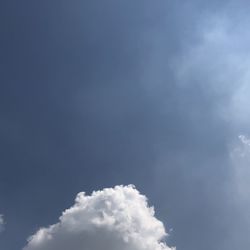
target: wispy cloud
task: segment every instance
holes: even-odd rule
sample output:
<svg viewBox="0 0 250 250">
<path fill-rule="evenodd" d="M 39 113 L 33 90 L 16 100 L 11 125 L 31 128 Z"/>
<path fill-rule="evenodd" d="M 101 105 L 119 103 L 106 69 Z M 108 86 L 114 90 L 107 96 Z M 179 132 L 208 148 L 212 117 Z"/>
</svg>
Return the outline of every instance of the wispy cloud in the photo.
<svg viewBox="0 0 250 250">
<path fill-rule="evenodd" d="M 236 189 L 236 192 L 238 203 L 239 204 L 243 203 L 245 208 L 250 206 L 250 201 L 249 197 L 250 193 L 249 190 L 250 170 L 249 166 L 250 162 L 250 139 L 245 135 L 242 134 L 238 136 L 238 142 L 235 142 L 232 148 L 231 153 L 231 157 L 233 169 L 233 182 Z"/>
<path fill-rule="evenodd" d="M 250 146 L 250 139 L 249 139 L 244 135 L 239 135 L 239 138 L 242 143 L 247 146 Z"/>
<path fill-rule="evenodd" d="M 214 98 L 215 112 L 231 122 L 236 126 L 248 123 L 250 115 L 249 107 L 250 101 L 250 86 L 249 88 L 250 73 L 249 68 L 250 64 L 249 47 L 250 34 L 246 25 L 247 21 L 243 17 L 238 20 L 237 27 L 235 29 L 235 22 L 230 17 L 230 13 L 231 9 L 225 9 L 223 13 L 211 15 L 208 19 L 204 19 L 199 25 L 197 33 L 197 39 L 196 43 L 187 45 L 183 53 L 176 57 L 173 65 L 178 84 L 183 87 L 187 87 L 194 85 L 204 90 L 212 98 Z"/>
</svg>

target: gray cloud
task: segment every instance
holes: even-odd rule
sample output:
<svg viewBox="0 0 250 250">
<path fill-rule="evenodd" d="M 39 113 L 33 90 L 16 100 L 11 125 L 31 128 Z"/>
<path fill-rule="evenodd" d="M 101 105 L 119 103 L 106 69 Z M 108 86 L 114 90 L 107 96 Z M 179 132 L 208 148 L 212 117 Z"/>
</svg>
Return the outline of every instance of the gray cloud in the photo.
<svg viewBox="0 0 250 250">
<path fill-rule="evenodd" d="M 0 215 L 0 231 L 1 233 L 4 229 L 4 223 L 5 225 L 4 217 L 1 213 Z"/>
<path fill-rule="evenodd" d="M 42 228 L 28 239 L 28 245 L 23 249 L 28 250 L 65 250 L 69 249 L 76 250 L 96 250 L 101 249 L 118 250 L 171 250 L 162 240 L 166 235 L 163 223 L 155 218 L 153 208 L 148 206 L 146 197 L 142 195 L 132 186 L 118 186 L 94 192 L 89 196 L 82 192 L 78 194 L 76 198 L 75 203 L 72 207 L 64 211 L 57 224 L 52 225 L 46 228 Z"/>
</svg>

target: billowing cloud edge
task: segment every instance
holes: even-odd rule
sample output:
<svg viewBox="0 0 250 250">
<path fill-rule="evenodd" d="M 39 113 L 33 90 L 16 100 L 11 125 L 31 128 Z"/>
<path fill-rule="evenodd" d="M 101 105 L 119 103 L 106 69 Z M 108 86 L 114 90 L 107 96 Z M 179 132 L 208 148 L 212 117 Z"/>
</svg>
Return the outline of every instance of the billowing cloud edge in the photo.
<svg viewBox="0 0 250 250">
<path fill-rule="evenodd" d="M 64 211 L 59 219 L 59 222 L 46 228 L 42 228 L 29 238 L 27 245 L 22 249 L 27 250 L 64 250 L 68 249 L 77 250 L 107 250 L 166 250 L 175 249 L 167 246 L 164 240 L 167 235 L 163 223 L 155 217 L 155 212 L 153 207 L 149 207 L 146 196 L 140 194 L 136 188 L 132 185 L 127 186 L 116 186 L 113 188 L 106 188 L 99 191 L 95 191 L 89 196 L 82 192 L 78 194 L 75 200 L 75 204 L 70 208 Z"/>
</svg>

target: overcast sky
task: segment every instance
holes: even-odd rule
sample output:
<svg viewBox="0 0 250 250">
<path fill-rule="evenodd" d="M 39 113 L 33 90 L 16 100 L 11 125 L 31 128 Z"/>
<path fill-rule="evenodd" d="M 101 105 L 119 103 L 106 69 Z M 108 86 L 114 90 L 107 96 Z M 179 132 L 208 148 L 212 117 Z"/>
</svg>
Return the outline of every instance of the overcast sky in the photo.
<svg viewBox="0 0 250 250">
<path fill-rule="evenodd" d="M 0 70 L 1 89 L 0 94 L 0 148 L 0 249 L 9 250 L 59 250 L 66 243 L 59 238 L 69 239 L 67 249 L 78 250 L 142 250 L 145 243 L 150 250 L 167 250 L 174 245 L 179 250 L 248 250 L 250 245 L 250 59 L 249 1 L 241 0 L 180 1 L 176 0 L 101 0 L 70 1 L 60 0 L 26 1 L 4 0 L 0 2 L 0 25 L 1 29 Z M 133 228 L 132 233 L 139 233 L 132 241 L 125 231 L 110 226 L 113 220 L 106 219 L 100 232 L 113 246 L 91 241 L 86 225 L 103 225 L 95 216 L 106 216 L 106 212 L 123 228 Z M 87 243 L 77 241 L 78 237 L 66 234 L 68 223 L 72 219 L 66 211 L 74 211 L 78 206 L 81 216 L 94 219 L 88 224 L 83 218 L 75 233 L 85 230 L 83 236 Z M 37 238 L 48 240 L 51 234 L 58 240 L 50 245 L 34 245 Z M 125 210 L 137 221 L 139 226 L 131 226 L 131 221 L 123 221 Z M 158 234 L 148 238 L 152 231 L 144 231 L 146 220 Z M 119 245 L 119 234 L 128 243 L 127 247 Z M 99 205 L 99 199 L 109 200 L 113 205 Z M 124 211 L 117 215 L 117 206 L 124 203 Z M 167 245 L 163 245 L 164 231 L 163 224 L 168 235 L 166 239 Z M 98 203 L 87 203 L 82 192 L 88 197 Z M 91 191 L 110 188 L 100 192 L 98 198 Z M 133 184 L 137 188 L 117 186 L 129 184 Z M 134 208 L 145 212 L 135 215 Z M 86 212 L 85 206 L 90 206 L 92 213 Z M 155 209 L 155 214 L 149 212 L 152 205 Z M 148 198 L 149 205 L 139 192 Z M 127 188 L 133 195 L 126 196 Z M 123 197 L 117 201 L 117 195 Z"/>
</svg>

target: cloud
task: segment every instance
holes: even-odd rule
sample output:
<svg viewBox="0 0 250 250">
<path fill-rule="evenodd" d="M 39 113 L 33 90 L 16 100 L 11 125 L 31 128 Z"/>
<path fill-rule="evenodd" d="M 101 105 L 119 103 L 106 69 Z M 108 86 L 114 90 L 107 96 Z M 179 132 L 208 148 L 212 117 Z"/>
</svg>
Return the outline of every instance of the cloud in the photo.
<svg viewBox="0 0 250 250">
<path fill-rule="evenodd" d="M 1 213 L 0 215 L 0 231 L 1 233 L 4 229 L 4 224 L 5 224 L 3 215 Z"/>
<path fill-rule="evenodd" d="M 214 113 L 218 114 L 223 118 L 231 122 L 236 126 L 248 125 L 250 112 L 248 108 L 250 103 L 250 89 L 249 85 L 250 73 L 249 67 L 250 63 L 249 45 L 250 35 L 246 25 L 248 22 L 243 15 L 236 23 L 231 17 L 231 8 L 212 15 L 203 21 L 198 25 L 197 32 L 197 40 L 195 43 L 186 45 L 184 52 L 175 58 L 173 66 L 178 84 L 183 87 L 189 88 L 190 84 L 200 88 L 213 100 L 214 109 Z M 237 18 L 238 12 L 234 18 Z"/>
<path fill-rule="evenodd" d="M 241 142 L 245 145 L 250 146 L 250 139 L 249 139 L 244 135 L 239 135 L 239 138 Z"/>
<path fill-rule="evenodd" d="M 231 159 L 233 159 L 233 160 L 235 165 L 239 165 L 239 161 L 240 162 L 242 163 L 242 159 L 240 158 L 244 158 L 243 163 L 249 158 L 250 150 L 250 139 L 245 135 L 242 134 L 238 136 L 238 141 L 234 143 L 233 142 L 233 146 L 231 149 L 230 156 L 231 154 Z M 237 164 L 235 164 L 236 163 L 237 161 Z"/>
<path fill-rule="evenodd" d="M 248 215 L 250 204 L 250 193 L 249 189 L 250 171 L 249 164 L 250 166 L 250 140 L 247 135 L 242 134 L 238 136 L 238 140 L 233 143 L 231 149 L 230 153 L 232 168 L 232 182 L 233 192 L 230 193 L 235 195 L 234 196 L 237 202 L 237 205 L 240 209 L 240 213 L 243 218 L 244 216 L 244 223 L 248 223 L 248 228 L 250 224 L 250 219 Z"/>
<path fill-rule="evenodd" d="M 59 219 L 59 222 L 46 228 L 42 228 L 29 238 L 25 250 L 98 250 L 171 250 L 163 241 L 166 234 L 163 223 L 157 219 L 154 214 L 154 208 L 148 206 L 146 197 L 138 192 L 132 185 L 127 186 L 117 186 L 113 188 L 107 188 L 100 191 L 95 191 L 88 197 L 83 191 L 77 195 L 74 206 L 64 211 Z"/>
</svg>

